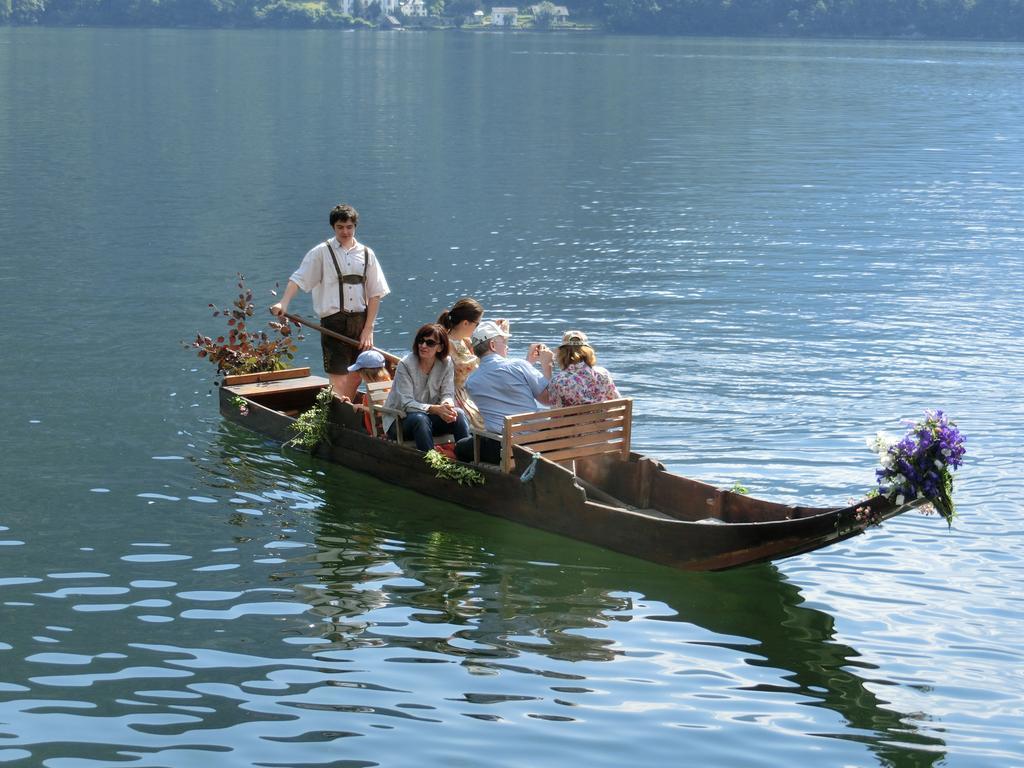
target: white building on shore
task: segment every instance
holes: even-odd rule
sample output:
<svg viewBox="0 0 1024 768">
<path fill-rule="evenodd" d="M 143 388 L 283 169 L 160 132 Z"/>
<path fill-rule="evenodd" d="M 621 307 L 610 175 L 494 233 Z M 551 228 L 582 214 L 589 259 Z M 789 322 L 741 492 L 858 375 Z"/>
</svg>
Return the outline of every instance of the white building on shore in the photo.
<svg viewBox="0 0 1024 768">
<path fill-rule="evenodd" d="M 518 7 L 492 7 L 491 12 L 491 25 L 500 27 L 509 26 L 515 26 L 517 21 L 518 13 Z"/>
<path fill-rule="evenodd" d="M 567 6 L 555 5 L 549 2 L 529 6 L 529 10 L 532 16 L 536 17 L 542 13 L 547 12 L 551 14 L 552 20 L 556 23 L 567 23 L 569 16 L 569 12 Z"/>
<path fill-rule="evenodd" d="M 364 0 L 364 7 L 369 6 L 372 2 L 376 2 L 380 5 L 381 15 L 395 14 L 399 8 L 399 0 Z M 342 13 L 352 17 L 355 4 L 353 0 L 340 0 L 338 6 Z M 421 4 L 423 0 L 418 0 Z"/>
</svg>

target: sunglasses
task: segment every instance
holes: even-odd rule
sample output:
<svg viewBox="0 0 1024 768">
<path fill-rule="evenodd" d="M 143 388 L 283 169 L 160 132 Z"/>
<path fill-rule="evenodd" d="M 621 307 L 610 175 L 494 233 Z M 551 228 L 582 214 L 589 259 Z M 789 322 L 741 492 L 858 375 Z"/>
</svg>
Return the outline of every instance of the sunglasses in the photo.
<svg viewBox="0 0 1024 768">
<path fill-rule="evenodd" d="M 439 341 L 435 339 L 429 338 L 431 339 L 421 339 L 417 340 L 417 345 L 424 345 L 428 347 L 434 347 L 439 345 Z"/>
</svg>

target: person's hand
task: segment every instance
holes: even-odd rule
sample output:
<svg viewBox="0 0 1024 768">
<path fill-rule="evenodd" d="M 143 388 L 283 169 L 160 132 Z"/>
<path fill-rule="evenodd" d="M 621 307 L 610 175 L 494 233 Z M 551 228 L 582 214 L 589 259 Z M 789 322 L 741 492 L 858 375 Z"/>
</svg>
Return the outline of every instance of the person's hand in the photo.
<svg viewBox="0 0 1024 768">
<path fill-rule="evenodd" d="M 531 344 L 526 358 L 528 362 L 533 363 L 540 361 L 543 365 L 545 361 L 549 364 L 553 359 L 553 353 L 544 343 L 534 343 Z"/>
<path fill-rule="evenodd" d="M 280 317 L 284 315 L 286 311 L 286 309 L 280 301 L 270 307 L 270 312 L 274 315 Z"/>
<path fill-rule="evenodd" d="M 431 412 L 438 416 L 447 423 L 453 423 L 457 418 L 457 413 L 455 407 L 448 403 L 444 403 L 432 406 L 431 407 Z"/>
<path fill-rule="evenodd" d="M 552 377 L 553 369 L 554 352 L 545 345 L 541 344 L 538 353 L 538 357 L 541 365 L 541 369 L 544 376 L 549 379 Z"/>
<path fill-rule="evenodd" d="M 373 332 L 372 328 L 364 328 L 359 339 L 359 348 L 363 351 L 373 348 Z"/>
</svg>

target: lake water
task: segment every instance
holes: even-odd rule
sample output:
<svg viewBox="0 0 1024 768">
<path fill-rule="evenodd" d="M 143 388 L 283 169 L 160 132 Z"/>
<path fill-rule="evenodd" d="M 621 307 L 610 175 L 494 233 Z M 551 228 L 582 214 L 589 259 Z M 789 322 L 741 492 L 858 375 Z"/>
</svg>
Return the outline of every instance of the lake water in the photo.
<svg viewBox="0 0 1024 768">
<path fill-rule="evenodd" d="M 1024 766 L 1024 554 L 1021 475 L 1024 308 L 1024 46 L 950 43 L 741 41 L 557 35 L 0 29 L 0 275 L 5 311 L 0 529 L 0 763 L 49 767 L 132 766 L 755 766 Z M 266 306 L 309 246 L 328 236 L 327 211 L 341 200 L 361 210 L 360 237 L 377 250 L 392 286 L 378 322 L 377 344 L 401 353 L 415 328 L 462 294 L 513 320 L 513 351 L 582 327 L 635 406 L 634 446 L 678 472 L 780 501 L 835 504 L 867 492 L 876 463 L 863 438 L 943 407 L 968 436 L 968 461 L 955 482 L 960 515 L 953 526 L 913 512 L 827 551 L 720 574 L 682 574 L 409 494 L 281 448 L 220 419 L 211 369 L 178 342 L 219 329 L 206 304 L 230 302 L 239 270 Z M 318 367 L 318 342 L 307 337 L 300 355 Z"/>
</svg>

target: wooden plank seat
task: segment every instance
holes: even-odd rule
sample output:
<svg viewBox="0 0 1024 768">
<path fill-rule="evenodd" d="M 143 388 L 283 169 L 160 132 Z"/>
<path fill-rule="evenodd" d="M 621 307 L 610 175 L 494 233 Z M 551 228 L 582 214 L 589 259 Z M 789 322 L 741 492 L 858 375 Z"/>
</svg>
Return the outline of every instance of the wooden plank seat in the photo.
<svg viewBox="0 0 1024 768">
<path fill-rule="evenodd" d="M 401 423 L 402 413 L 394 409 L 386 408 L 384 404 L 392 388 L 393 382 L 392 380 L 373 382 L 366 382 L 366 396 L 363 405 L 353 404 L 354 409 L 365 411 L 368 415 L 368 427 L 371 434 L 375 437 L 387 438 L 383 425 L 383 415 L 392 415 L 396 417 L 397 431 L 397 440 L 400 444 L 404 442 Z"/>
<path fill-rule="evenodd" d="M 629 459 L 631 434 L 632 398 L 623 398 L 604 402 L 544 410 L 505 417 L 502 434 L 474 430 L 474 460 L 479 462 L 479 437 L 488 437 L 501 443 L 501 471 L 508 473 L 513 469 L 514 445 L 555 462 L 565 462 L 584 457 L 605 454 L 618 454 L 624 461 Z"/>
</svg>

